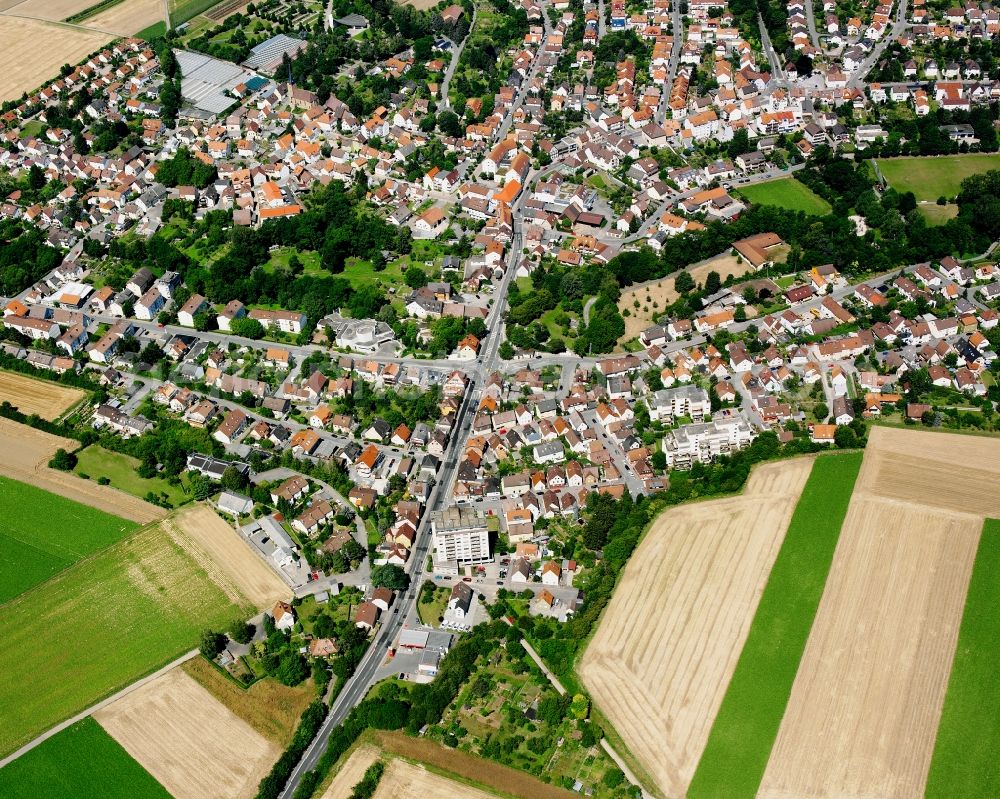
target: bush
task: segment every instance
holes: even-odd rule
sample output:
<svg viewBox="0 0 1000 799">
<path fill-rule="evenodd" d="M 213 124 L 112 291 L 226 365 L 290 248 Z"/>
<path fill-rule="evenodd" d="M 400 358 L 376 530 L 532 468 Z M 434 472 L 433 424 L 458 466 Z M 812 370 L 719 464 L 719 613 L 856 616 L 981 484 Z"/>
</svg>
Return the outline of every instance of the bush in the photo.
<svg viewBox="0 0 1000 799">
<path fill-rule="evenodd" d="M 70 471 L 77 465 L 77 458 L 75 454 L 67 452 L 64 448 L 58 448 L 54 454 L 53 458 L 48 463 L 48 467 L 64 471 Z"/>
</svg>

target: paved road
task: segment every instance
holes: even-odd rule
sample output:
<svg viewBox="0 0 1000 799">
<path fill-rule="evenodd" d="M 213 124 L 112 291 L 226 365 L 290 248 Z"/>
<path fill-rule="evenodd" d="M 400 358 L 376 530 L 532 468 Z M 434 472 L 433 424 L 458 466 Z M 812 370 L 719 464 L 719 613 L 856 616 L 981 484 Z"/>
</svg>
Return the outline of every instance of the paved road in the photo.
<svg viewBox="0 0 1000 799">
<path fill-rule="evenodd" d="M 819 39 L 815 21 L 814 4 L 814 0 L 805 0 L 805 13 L 811 42 L 814 47 L 820 49 Z"/>
<path fill-rule="evenodd" d="M 449 38 L 445 37 L 451 44 L 451 60 L 448 66 L 441 86 L 442 106 L 447 109 L 450 108 L 449 89 L 450 83 L 455 72 L 465 45 L 472 33 L 474 29 L 476 19 L 477 7 L 473 3 L 473 8 L 472 19 L 470 25 L 469 32 L 463 41 L 457 45 Z"/>
<path fill-rule="evenodd" d="M 0 769 L 58 733 L 109 705 L 126 695 L 161 676 L 167 672 L 198 655 L 200 650 L 195 649 L 186 653 L 155 672 L 143 678 L 70 718 L 51 728 L 30 742 L 4 758 L 0 762 Z"/>
<path fill-rule="evenodd" d="M 895 19 L 891 30 L 885 33 L 862 63 L 860 67 L 853 75 L 848 82 L 849 87 L 860 87 L 864 85 L 866 76 L 878 61 L 890 43 L 894 41 L 905 32 L 907 25 L 906 17 L 907 9 L 906 0 L 897 0 L 897 7 Z"/>
</svg>

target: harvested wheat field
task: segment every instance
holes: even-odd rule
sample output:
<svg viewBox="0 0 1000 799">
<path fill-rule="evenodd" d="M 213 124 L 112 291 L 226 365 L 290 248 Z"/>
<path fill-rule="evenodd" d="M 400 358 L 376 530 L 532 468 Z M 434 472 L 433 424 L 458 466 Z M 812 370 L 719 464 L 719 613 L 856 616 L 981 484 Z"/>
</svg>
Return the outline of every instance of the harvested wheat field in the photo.
<svg viewBox="0 0 1000 799">
<path fill-rule="evenodd" d="M 0 87 L 0 101 L 19 98 L 24 92 L 31 92 L 58 75 L 60 67 L 66 63 L 74 64 L 112 40 L 113 36 L 105 33 L 36 20 L 4 15 L 0 19 L 0 74 L 4 75 Z"/>
<path fill-rule="evenodd" d="M 175 669 L 140 687 L 95 713 L 95 719 L 130 755 L 162 784 L 175 799 L 240 799 L 253 796 L 259 782 L 280 754 L 280 748 L 257 733 L 246 723 L 233 714 L 183 671 Z"/>
<path fill-rule="evenodd" d="M 79 442 L 50 434 L 0 417 L 0 438 L 5 444 L 0 450 L 0 474 L 57 494 L 141 524 L 145 524 L 166 517 L 167 511 L 109 486 L 102 486 L 69 473 L 48 468 L 47 463 L 58 448 L 72 450 L 77 448 Z"/>
<path fill-rule="evenodd" d="M 164 19 L 162 0 L 123 0 L 123 1 L 81 22 L 83 26 L 111 32 L 126 36 L 131 36 L 149 26 Z"/>
<path fill-rule="evenodd" d="M 287 599 L 291 590 L 264 561 L 252 551 L 248 543 L 207 505 L 199 504 L 181 510 L 164 521 L 163 526 L 166 532 L 205 568 L 214 581 L 222 586 L 233 585 L 235 589 L 234 596 L 242 594 L 258 609 L 269 608 L 277 601 Z"/>
<path fill-rule="evenodd" d="M 379 750 L 373 746 L 363 744 L 353 751 L 334 776 L 332 781 L 320 799 L 349 799 L 354 786 L 361 780 L 365 772 L 380 756 Z"/>
<path fill-rule="evenodd" d="M 677 272 L 662 279 L 623 290 L 618 303 L 619 310 L 624 312 L 627 308 L 630 315 L 625 317 L 626 329 L 621 341 L 627 341 L 638 336 L 640 332 L 655 323 L 655 319 L 664 316 L 666 308 L 681 296 L 675 291 L 674 284 Z M 686 269 L 690 273 L 696 284 L 703 284 L 709 272 L 716 271 L 723 282 L 730 276 L 742 276 L 753 269 L 749 262 L 738 263 L 737 258 L 728 254 L 724 254 Z M 635 307 L 635 300 L 639 300 L 639 308 Z"/>
<path fill-rule="evenodd" d="M 83 11 L 94 4 L 99 0 L 18 0 L 14 2 L 4 2 L 2 8 L 4 12 L 14 15 L 58 22 Z"/>
<path fill-rule="evenodd" d="M 447 778 L 429 771 L 426 767 L 395 759 L 389 762 L 372 799 L 425 799 L 430 796 L 439 799 L 495 799 L 496 795 Z"/>
<path fill-rule="evenodd" d="M 671 508 L 659 516 L 628 563 L 596 633 L 582 659 L 579 672 L 595 702 L 666 796 L 684 796 L 702 753 L 793 512 L 814 461 L 804 458 L 756 466 L 743 495 Z"/>
<path fill-rule="evenodd" d="M 909 799 L 923 796 L 984 513 L 996 514 L 1000 500 L 1000 442 L 985 438 L 874 428 L 816 617 L 758 795 L 766 799 L 797 797 L 872 797 Z M 974 463 L 976 481 L 969 480 Z"/>
<path fill-rule="evenodd" d="M 45 381 L 36 380 L 28 376 L 12 372 L 0 371 L 0 402 L 7 401 L 26 414 L 36 414 L 44 419 L 51 421 L 59 417 L 68 409 L 88 395 L 84 390 Z"/>
</svg>

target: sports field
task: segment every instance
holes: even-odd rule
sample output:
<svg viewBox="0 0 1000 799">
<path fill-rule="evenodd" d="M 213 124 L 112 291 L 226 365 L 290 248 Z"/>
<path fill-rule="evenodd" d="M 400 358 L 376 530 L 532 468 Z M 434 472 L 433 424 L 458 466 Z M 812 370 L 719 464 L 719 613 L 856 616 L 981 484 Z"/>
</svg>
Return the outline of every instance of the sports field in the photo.
<svg viewBox="0 0 1000 799">
<path fill-rule="evenodd" d="M 735 799 L 755 796 L 785 709 L 797 670 L 821 596 L 861 462 L 861 453 L 817 457 L 802 493 L 772 569 L 744 645 L 687 793 L 693 799 Z"/>
<path fill-rule="evenodd" d="M 179 668 L 174 668 L 96 712 L 94 718 L 136 761 L 144 767 L 177 799 L 248 799 L 254 795 L 258 783 L 281 753 L 278 745 L 264 738 L 214 698 L 199 684 Z"/>
<path fill-rule="evenodd" d="M 960 191 L 962 180 L 972 175 L 1000 168 L 1000 154 L 967 154 L 965 155 L 921 157 L 904 157 L 878 160 L 878 166 L 887 182 L 899 192 L 913 192 L 917 200 L 934 202 L 941 196 L 952 198 Z"/>
<path fill-rule="evenodd" d="M 85 397 L 87 393 L 81 389 L 65 386 L 47 381 L 38 380 L 26 375 L 0 370 L 0 402 L 7 401 L 16 407 L 24 414 L 36 414 L 47 420 L 54 420 Z M 0 19 L 0 28 L 4 20 Z"/>
<path fill-rule="evenodd" d="M 42 797 L 100 797 L 104 799 L 171 799 L 170 794 L 91 718 L 86 718 L 49 739 L 0 770 L 0 795 L 8 799 L 38 799 Z"/>
<path fill-rule="evenodd" d="M 787 527 L 811 472 L 812 460 L 803 458 L 761 465 L 754 470 L 743 495 L 671 508 L 657 518 L 627 565 L 597 631 L 584 654 L 579 671 L 596 704 L 666 796 L 684 796 L 732 674 Z"/>
<path fill-rule="evenodd" d="M 997 679 L 997 663 L 1000 656 L 1000 555 L 1000 521 L 989 519 L 983 529 L 967 595 L 951 674 L 940 721 L 925 794 L 928 799 L 977 799 L 984 796 L 1000 796 L 1000 714 L 983 710 L 1000 708 L 1000 683 Z"/>
<path fill-rule="evenodd" d="M 3 607 L 4 624 L 0 629 L 0 673 L 25 677 L 0 681 L 0 753 L 9 753 L 48 728 L 197 646 L 200 633 L 207 628 L 223 629 L 240 614 L 251 615 L 252 607 L 229 577 L 216 569 L 209 571 L 160 526 L 153 526 L 63 571 L 48 582 L 24 593 Z M 30 674 L 31 691 L 25 688 Z"/>
<path fill-rule="evenodd" d="M 112 545 L 138 528 L 137 524 L 47 492 L 31 485 L 0 477 L 0 604 L 10 600 L 26 590 L 48 579 L 84 557 Z"/>
<path fill-rule="evenodd" d="M 736 192 L 752 204 L 767 205 L 795 211 L 802 211 L 810 215 L 825 215 L 831 211 L 830 205 L 823 199 L 802 183 L 792 177 L 737 187 Z"/>
</svg>

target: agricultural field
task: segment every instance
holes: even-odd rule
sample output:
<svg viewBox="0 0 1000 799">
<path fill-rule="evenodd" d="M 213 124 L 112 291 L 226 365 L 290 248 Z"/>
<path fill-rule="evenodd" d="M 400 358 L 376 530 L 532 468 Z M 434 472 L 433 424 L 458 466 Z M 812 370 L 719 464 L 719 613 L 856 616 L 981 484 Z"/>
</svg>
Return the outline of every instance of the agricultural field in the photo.
<svg viewBox="0 0 1000 799">
<path fill-rule="evenodd" d="M 100 0 L 5 0 L 0 7 L 3 12 L 15 15 L 57 22 L 82 12 L 96 4 Z"/>
<path fill-rule="evenodd" d="M 773 206 L 794 211 L 802 211 L 809 215 L 823 216 L 831 212 L 831 205 L 802 183 L 791 176 L 790 177 L 738 187 L 736 192 L 752 204 Z"/>
<path fill-rule="evenodd" d="M 74 472 L 80 476 L 86 475 L 88 479 L 96 481 L 101 478 L 108 478 L 111 486 L 139 498 L 144 498 L 150 492 L 165 500 L 175 507 L 185 503 L 192 498 L 183 491 L 182 485 L 174 485 L 166 479 L 158 477 L 144 478 L 139 476 L 138 469 L 141 464 L 138 459 L 125 454 L 107 450 L 95 443 L 77 453 L 78 462 Z"/>
<path fill-rule="evenodd" d="M 84 480 L 71 473 L 51 469 L 46 465 L 59 447 L 71 451 L 78 447 L 78 442 L 5 419 L 0 418 L 0 438 L 6 446 L 0 448 L 0 474 L 62 496 L 88 506 L 143 524 L 163 518 L 167 511 L 109 486 L 98 485 L 96 481 Z"/>
<path fill-rule="evenodd" d="M 197 16 L 204 13 L 218 4 L 221 0 L 169 0 L 169 13 L 172 26 L 176 27 L 181 24 L 188 21 Z"/>
<path fill-rule="evenodd" d="M 969 176 L 1000 168 L 1000 154 L 967 154 L 963 155 L 924 157 L 903 157 L 877 160 L 878 166 L 886 181 L 899 192 L 912 192 L 918 201 L 934 202 L 941 196 L 952 198 L 958 194 L 963 180 Z"/>
<path fill-rule="evenodd" d="M 193 556 L 161 526 L 153 526 L 64 571 L 43 585 L 24 593 L 3 607 L 5 623 L 0 634 L 0 667 L 6 674 L 31 674 L 32 691 L 25 691 L 21 679 L 0 682 L 0 753 L 11 752 L 44 730 L 154 670 L 196 645 L 200 634 L 206 628 L 224 629 L 234 618 L 250 616 L 253 607 L 242 592 L 216 567 L 210 567 L 200 553 Z"/>
<path fill-rule="evenodd" d="M 882 428 L 873 430 L 826 586 L 758 795 L 767 798 L 793 795 L 910 797 L 924 794 L 984 515 L 1000 516 L 1000 444 L 992 439 Z"/>
<path fill-rule="evenodd" d="M 357 747 L 352 751 L 336 772 L 326 790 L 320 795 L 320 799 L 350 799 L 353 788 L 362 778 L 367 770 L 380 756 L 379 750 L 373 746 L 365 744 Z"/>
<path fill-rule="evenodd" d="M 195 680 L 210 694 L 262 736 L 282 747 L 287 746 L 302 713 L 314 697 L 315 691 L 311 681 L 293 688 L 285 686 L 273 679 L 267 678 L 257 681 L 248 688 L 243 688 L 202 657 L 196 657 L 184 663 L 181 667 L 185 673 Z"/>
<path fill-rule="evenodd" d="M 630 287 L 622 291 L 618 304 L 619 311 L 628 310 L 630 315 L 625 317 L 626 330 L 620 342 L 631 340 L 638 336 L 640 332 L 655 323 L 656 319 L 666 314 L 665 308 L 680 298 L 674 287 L 676 272 L 659 280 Z M 723 282 L 730 276 L 740 277 L 753 269 L 748 262 L 738 259 L 727 252 L 699 264 L 687 268 L 696 284 L 703 284 L 708 274 L 713 271 L 717 272 Z M 639 308 L 635 307 L 635 302 L 639 302 Z"/>
<path fill-rule="evenodd" d="M 138 528 L 137 524 L 49 493 L 31 485 L 0 477 L 0 601 L 1 605 L 86 557 L 117 542 Z"/>
<path fill-rule="evenodd" d="M 56 419 L 87 396 L 84 390 L 36 379 L 19 373 L 0 371 L 0 402 L 6 401 L 18 408 L 21 412 L 28 415 L 35 414 L 49 421 Z"/>
<path fill-rule="evenodd" d="M 751 626 L 687 793 L 692 799 L 754 797 L 771 751 L 821 596 L 861 462 L 861 453 L 828 455 L 816 459 L 797 504 L 757 609 Z"/>
<path fill-rule="evenodd" d="M 1000 616 L 996 611 L 1000 604 L 1000 521 L 988 518 L 983 529 L 965 604 L 954 661 L 943 708 L 925 793 L 927 799 L 973 799 L 977 797 L 1000 795 L 1000 762 L 996 755 L 1000 748 L 1000 716 L 983 709 L 1000 707 L 1000 685 L 996 678 L 996 666 L 1000 645 Z"/>
<path fill-rule="evenodd" d="M 221 587 L 230 586 L 227 591 L 233 598 L 244 597 L 258 610 L 272 607 L 276 601 L 289 598 L 290 589 L 251 547 L 236 530 L 205 504 L 198 504 L 182 509 L 162 522 L 163 530 L 174 540 L 181 544 L 185 552 L 201 566 L 212 581 Z"/>
<path fill-rule="evenodd" d="M 0 794 L 7 799 L 38 799 L 42 797 L 100 797 L 104 799 L 171 799 L 170 794 L 91 718 L 85 718 L 50 738 L 0 770 Z"/>
<path fill-rule="evenodd" d="M 210 796 L 220 799 L 240 799 L 253 796 L 259 781 L 269 770 L 281 751 L 277 744 L 266 739 L 228 709 L 182 670 L 176 668 L 123 696 L 95 713 L 94 718 L 129 754 L 166 788 L 175 799 L 200 799 Z"/>
<path fill-rule="evenodd" d="M 81 24 L 85 26 L 126 36 L 131 36 L 151 25 L 163 20 L 163 0 L 123 0 L 85 19 Z"/>
<path fill-rule="evenodd" d="M 19 98 L 23 93 L 32 91 L 58 75 L 60 67 L 66 63 L 77 63 L 113 39 L 113 35 L 43 21 L 12 16 L 4 15 L 0 29 L 0 72 L 4 77 L 0 90 L 0 101 Z M 38 47 L 39 41 L 45 41 L 45 47 Z"/>
<path fill-rule="evenodd" d="M 685 795 L 740 653 L 786 529 L 814 463 L 805 458 L 757 466 L 742 495 L 672 508 L 657 518 L 625 568 L 609 606 L 580 663 L 579 673 L 594 701 L 665 796 Z"/>
</svg>

